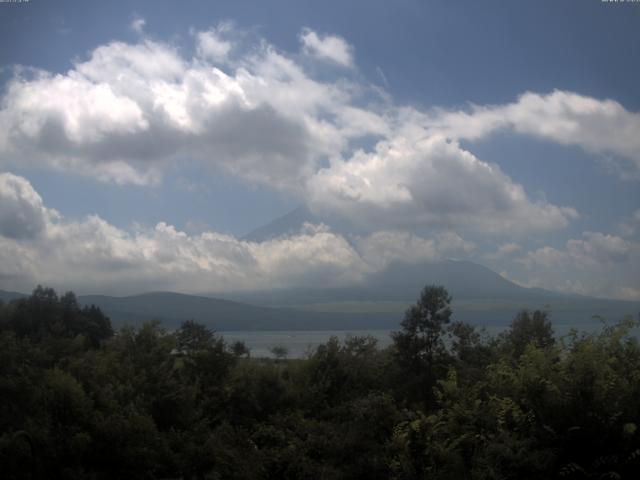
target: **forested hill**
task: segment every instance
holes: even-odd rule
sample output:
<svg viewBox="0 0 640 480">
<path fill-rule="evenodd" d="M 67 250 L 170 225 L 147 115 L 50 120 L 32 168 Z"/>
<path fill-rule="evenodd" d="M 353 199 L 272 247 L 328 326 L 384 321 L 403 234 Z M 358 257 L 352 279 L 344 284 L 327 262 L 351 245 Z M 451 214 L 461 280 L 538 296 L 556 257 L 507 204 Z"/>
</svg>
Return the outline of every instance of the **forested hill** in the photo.
<svg viewBox="0 0 640 480">
<path fill-rule="evenodd" d="M 234 301 L 208 297 L 167 292 L 159 292 L 123 297 L 99 295 L 78 296 L 80 305 L 97 305 L 108 315 L 116 325 L 129 324 L 138 325 L 149 319 L 158 319 L 168 327 L 175 327 L 185 320 L 193 319 L 219 331 L 248 330 L 345 330 L 396 329 L 411 301 L 399 299 L 386 301 L 382 289 L 372 291 L 357 288 L 333 289 L 303 289 L 242 293 L 228 296 Z M 544 308 L 549 311 L 555 323 L 576 326 L 594 323 L 593 316 L 597 315 L 611 321 L 617 321 L 628 315 L 637 315 L 640 310 L 640 303 L 597 299 L 535 291 L 528 295 L 498 296 L 493 289 L 493 297 L 454 297 L 453 303 L 456 313 L 456 319 L 478 325 L 506 326 L 519 310 Z M 21 293 L 0 291 L 0 299 L 7 302 L 27 295 Z M 379 292 L 382 301 L 370 301 L 374 292 Z"/>
<path fill-rule="evenodd" d="M 400 319 L 396 314 L 364 314 L 311 312 L 293 309 L 261 307 L 228 300 L 168 292 L 157 292 L 124 297 L 98 296 L 79 296 L 79 302 L 84 305 L 96 305 L 108 314 L 116 324 L 139 324 L 148 319 L 159 319 L 167 326 L 175 327 L 185 320 L 193 319 L 219 331 L 240 330 L 322 330 L 396 328 Z"/>
<path fill-rule="evenodd" d="M 194 295 L 189 295 L 171 292 L 155 292 L 138 295 L 121 297 L 101 295 L 77 296 L 78 304 L 85 306 L 95 305 L 107 314 L 115 325 L 139 325 L 151 319 L 158 320 L 167 328 L 175 328 L 186 320 L 195 320 L 219 331 L 248 330 L 356 330 L 396 328 L 400 320 L 399 314 L 391 313 L 368 314 L 360 313 L 345 313 L 311 312 L 297 309 L 261 307 L 233 301 Z M 29 295 L 16 292 L 0 291 L 0 299 L 6 303 L 21 298 L 25 298 Z"/>
<path fill-rule="evenodd" d="M 0 290 L 0 301 L 7 303 L 13 300 L 27 297 L 27 295 L 23 293 L 8 291 Z"/>
</svg>

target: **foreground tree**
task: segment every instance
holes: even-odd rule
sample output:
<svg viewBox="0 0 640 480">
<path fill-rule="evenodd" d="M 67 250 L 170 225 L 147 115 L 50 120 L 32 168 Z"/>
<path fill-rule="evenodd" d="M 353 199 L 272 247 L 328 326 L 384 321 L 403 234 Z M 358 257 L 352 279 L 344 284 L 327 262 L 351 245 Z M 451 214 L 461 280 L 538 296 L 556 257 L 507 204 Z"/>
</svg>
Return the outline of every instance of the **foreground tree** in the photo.
<svg viewBox="0 0 640 480">
<path fill-rule="evenodd" d="M 232 343 L 230 349 L 234 356 L 239 358 L 243 357 L 250 358 L 250 349 L 246 345 L 244 341 L 239 340 Z"/>
<path fill-rule="evenodd" d="M 446 357 L 446 350 L 443 338 L 445 331 L 445 326 L 449 323 L 452 312 L 450 306 L 452 298 L 443 286 L 428 285 L 423 289 L 417 302 L 406 311 L 404 320 L 401 322 L 402 330 L 392 334 L 396 357 L 400 367 L 408 376 L 409 380 L 407 384 L 410 392 L 416 400 L 421 398 L 429 402 L 433 397 L 431 391 L 435 384 L 436 379 L 446 373 L 446 367 L 443 362 Z"/>
<path fill-rule="evenodd" d="M 305 359 L 276 362 L 262 358 L 239 359 L 241 348 L 228 345 L 211 328 L 189 321 L 176 331 L 167 331 L 157 322 L 120 328 L 114 335 L 93 345 L 88 341 L 86 319 L 72 293 L 58 298 L 52 290 L 39 289 L 31 301 L 19 300 L 0 306 L 0 475 L 3 480 L 35 478 L 74 479 L 134 478 L 233 479 L 444 479 L 637 478 L 640 465 L 640 345 L 637 334 L 640 323 L 631 318 L 593 333 L 573 332 L 554 342 L 546 313 L 519 313 L 510 329 L 496 339 L 464 323 L 450 322 L 450 297 L 442 287 L 427 287 L 414 307 L 410 308 L 391 348 L 380 350 L 372 337 L 332 338 Z"/>
<path fill-rule="evenodd" d="M 39 341 L 47 339 L 70 340 L 81 337 L 81 343 L 86 343 L 86 347 L 97 348 L 99 344 L 112 336 L 113 332 L 110 320 L 99 308 L 93 305 L 81 308 L 76 297 L 71 291 L 59 297 L 53 289 L 38 286 L 29 297 L 13 301 L 0 321 L 0 329 L 9 329 L 16 333 L 19 337 L 28 338 L 34 341 Z"/>
<path fill-rule="evenodd" d="M 518 358 L 524 353 L 526 348 L 529 344 L 533 344 L 539 348 L 546 348 L 552 346 L 555 342 L 553 329 L 550 321 L 548 312 L 541 310 L 537 310 L 530 312 L 527 310 L 523 310 L 517 314 L 512 322 L 509 329 L 503 336 L 507 347 L 514 358 Z"/>
<path fill-rule="evenodd" d="M 289 353 L 288 348 L 282 345 L 276 345 L 271 348 L 270 351 L 274 357 L 278 360 L 285 360 Z"/>
</svg>

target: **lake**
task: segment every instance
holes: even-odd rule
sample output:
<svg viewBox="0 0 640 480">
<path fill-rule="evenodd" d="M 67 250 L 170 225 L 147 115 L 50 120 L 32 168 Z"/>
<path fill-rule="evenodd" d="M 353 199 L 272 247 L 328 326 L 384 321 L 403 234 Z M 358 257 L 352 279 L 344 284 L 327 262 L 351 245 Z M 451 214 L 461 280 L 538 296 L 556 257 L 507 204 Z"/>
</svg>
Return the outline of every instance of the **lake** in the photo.
<svg viewBox="0 0 640 480">
<path fill-rule="evenodd" d="M 285 346 L 288 350 L 288 358 L 302 358 L 308 353 L 313 351 L 318 346 L 328 341 L 331 336 L 337 336 L 341 341 L 350 336 L 363 336 L 370 335 L 378 340 L 378 346 L 383 348 L 391 344 L 390 330 L 356 330 L 352 331 L 336 330 L 304 331 L 223 331 L 219 332 L 228 343 L 240 340 L 245 342 L 251 353 L 251 357 L 257 358 L 264 357 L 274 357 L 269 350 L 275 346 Z"/>
<path fill-rule="evenodd" d="M 363 336 L 370 335 L 378 340 L 378 347 L 383 348 L 389 346 L 392 342 L 390 334 L 394 330 L 373 330 L 328 330 L 306 331 L 293 330 L 285 331 L 218 331 L 228 343 L 240 340 L 244 342 L 250 350 L 252 358 L 273 357 L 270 349 L 276 346 L 285 346 L 288 350 L 288 358 L 303 358 L 318 346 L 328 341 L 331 336 L 335 336 L 342 340 L 350 336 Z M 563 324 L 554 324 L 553 327 L 557 337 L 565 335 L 573 328 L 586 332 L 594 332 L 602 327 L 602 323 L 587 323 L 579 326 Z M 484 326 L 486 333 L 490 335 L 496 335 L 507 328 L 506 326 Z"/>
</svg>

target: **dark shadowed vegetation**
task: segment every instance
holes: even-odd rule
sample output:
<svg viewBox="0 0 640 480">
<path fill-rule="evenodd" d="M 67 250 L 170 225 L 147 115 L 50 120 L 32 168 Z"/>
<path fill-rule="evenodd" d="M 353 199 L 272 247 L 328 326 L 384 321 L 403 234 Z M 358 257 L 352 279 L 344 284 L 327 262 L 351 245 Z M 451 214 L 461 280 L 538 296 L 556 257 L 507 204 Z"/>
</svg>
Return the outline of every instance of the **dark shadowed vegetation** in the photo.
<svg viewBox="0 0 640 480">
<path fill-rule="evenodd" d="M 79 307 L 72 292 L 59 297 L 53 290 L 38 287 L 31 296 L 0 305 L 0 465 L 3 478 L 103 479 L 110 478 L 259 479 L 445 479 L 636 478 L 640 467 L 640 346 L 632 331 L 639 324 L 631 318 L 591 334 L 574 332 L 560 339 L 555 337 L 546 311 L 519 312 L 505 333 L 491 338 L 470 324 L 455 321 L 446 289 L 427 286 L 404 319 L 391 347 L 381 350 L 372 337 L 352 337 L 341 343 L 334 337 L 303 359 L 287 359 L 286 347 L 274 352 L 278 359 L 253 359 L 244 343 L 227 344 L 221 336 L 195 321 L 186 321 L 174 332 L 155 322 L 113 331 L 109 320 L 97 307 Z"/>
</svg>

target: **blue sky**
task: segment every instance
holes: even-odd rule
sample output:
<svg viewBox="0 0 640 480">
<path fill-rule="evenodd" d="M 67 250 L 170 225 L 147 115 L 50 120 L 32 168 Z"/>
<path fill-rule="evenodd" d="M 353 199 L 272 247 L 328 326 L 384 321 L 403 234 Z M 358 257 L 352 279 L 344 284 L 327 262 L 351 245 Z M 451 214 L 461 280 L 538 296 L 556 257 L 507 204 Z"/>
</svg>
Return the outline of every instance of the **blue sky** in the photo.
<svg viewBox="0 0 640 480">
<path fill-rule="evenodd" d="M 28 289 L 34 281 L 56 283 L 57 288 L 122 293 L 160 288 L 193 291 L 358 282 L 394 261 L 430 261 L 446 257 L 467 258 L 487 265 L 518 283 L 606 297 L 640 299 L 640 142 L 640 64 L 640 3 L 577 0 L 516 2 L 300 2 L 40 2 L 0 5 L 1 110 L 0 181 L 0 234 L 4 271 L 0 271 L 0 288 Z M 239 239 L 254 228 L 304 204 L 320 215 L 339 216 L 354 224 L 352 235 L 319 224 L 277 241 L 249 244 Z M 45 259 L 41 251 L 58 243 L 66 246 Z"/>
</svg>

